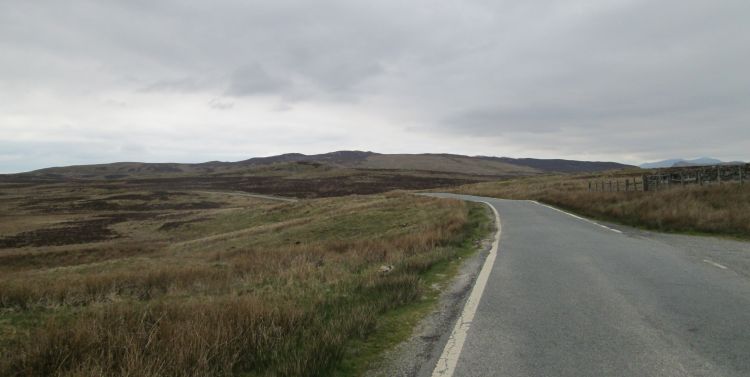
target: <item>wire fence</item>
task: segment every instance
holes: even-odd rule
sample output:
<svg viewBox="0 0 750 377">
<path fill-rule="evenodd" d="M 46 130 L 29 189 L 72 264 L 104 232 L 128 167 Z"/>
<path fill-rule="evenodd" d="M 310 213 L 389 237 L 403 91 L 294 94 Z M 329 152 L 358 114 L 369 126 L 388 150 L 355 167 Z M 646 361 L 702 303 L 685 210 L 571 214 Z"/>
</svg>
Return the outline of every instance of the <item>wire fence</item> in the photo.
<svg viewBox="0 0 750 377">
<path fill-rule="evenodd" d="M 723 165 L 696 167 L 673 168 L 660 170 L 653 174 L 649 174 L 636 177 L 621 179 L 606 179 L 592 180 L 588 182 L 588 191 L 592 192 L 649 191 L 657 191 L 689 185 L 705 185 L 731 183 L 745 184 L 750 174 L 750 163 L 742 165 Z"/>
</svg>

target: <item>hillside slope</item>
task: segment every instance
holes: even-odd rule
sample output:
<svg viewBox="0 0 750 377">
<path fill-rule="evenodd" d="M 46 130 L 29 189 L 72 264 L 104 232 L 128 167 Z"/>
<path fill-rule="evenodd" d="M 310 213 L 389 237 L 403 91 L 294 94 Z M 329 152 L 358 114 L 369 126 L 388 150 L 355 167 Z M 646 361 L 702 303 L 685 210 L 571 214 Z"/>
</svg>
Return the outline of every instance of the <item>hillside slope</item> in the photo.
<svg viewBox="0 0 750 377">
<path fill-rule="evenodd" d="M 503 157 L 468 156 L 448 154 L 381 154 L 372 152 L 352 151 L 339 151 L 316 155 L 308 155 L 293 153 L 274 156 L 253 158 L 236 162 L 223 162 L 215 161 L 195 164 L 123 162 L 104 164 L 46 168 L 20 175 L 51 178 L 100 179 L 109 179 L 143 177 L 160 177 L 202 174 L 256 174 L 272 165 L 295 163 L 304 163 L 321 164 L 335 168 L 413 171 L 431 172 L 494 177 L 525 176 L 536 175 L 551 172 L 593 172 L 631 167 L 627 165 L 611 162 L 598 162 L 567 160 L 519 159 Z"/>
<path fill-rule="evenodd" d="M 402 154 L 379 154 L 370 156 L 350 167 L 377 169 L 397 169 L 431 171 L 495 176 L 500 175 L 531 175 L 543 173 L 541 170 L 506 162 L 486 160 L 478 158 L 458 155 L 438 154 L 420 154 L 416 155 Z"/>
<path fill-rule="evenodd" d="M 511 164 L 528 167 L 546 172 L 571 173 L 597 172 L 609 170 L 614 170 L 633 167 L 631 166 L 614 162 L 588 161 L 557 159 L 512 158 L 502 157 L 481 157 L 485 159 L 504 162 Z"/>
</svg>

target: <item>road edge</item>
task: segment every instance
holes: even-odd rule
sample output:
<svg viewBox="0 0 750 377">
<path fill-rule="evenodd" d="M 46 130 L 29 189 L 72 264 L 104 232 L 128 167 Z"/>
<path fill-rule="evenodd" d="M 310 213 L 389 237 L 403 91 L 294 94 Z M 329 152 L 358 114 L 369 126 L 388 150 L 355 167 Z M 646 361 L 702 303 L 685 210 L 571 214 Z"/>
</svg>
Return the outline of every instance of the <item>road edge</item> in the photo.
<svg viewBox="0 0 750 377">
<path fill-rule="evenodd" d="M 412 336 L 384 353 L 381 361 L 371 367 L 364 375 L 368 377 L 384 376 L 391 377 L 424 377 L 431 376 L 448 342 L 457 321 L 462 314 L 472 290 L 487 259 L 493 249 L 494 241 L 499 233 L 500 225 L 499 218 L 497 214 L 493 220 L 495 230 L 482 239 L 476 253 L 462 262 L 457 274 L 448 284 L 441 294 L 436 307 L 415 326 Z M 490 204 L 490 209 L 495 210 Z"/>
<path fill-rule="evenodd" d="M 499 244 L 502 233 L 502 225 L 497 209 L 487 201 L 480 202 L 490 207 L 495 216 L 496 230 L 491 248 L 473 285 L 471 292 L 455 325 L 438 360 L 432 373 L 432 377 L 452 377 L 459 359 L 462 349 L 475 314 L 488 281 L 499 249 Z"/>
</svg>

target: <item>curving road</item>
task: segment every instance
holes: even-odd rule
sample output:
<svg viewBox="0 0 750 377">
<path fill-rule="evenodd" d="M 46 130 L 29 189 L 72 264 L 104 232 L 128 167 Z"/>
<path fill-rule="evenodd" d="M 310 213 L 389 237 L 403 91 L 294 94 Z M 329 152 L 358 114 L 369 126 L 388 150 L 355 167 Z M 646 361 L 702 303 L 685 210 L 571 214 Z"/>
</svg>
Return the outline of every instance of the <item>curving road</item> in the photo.
<svg viewBox="0 0 750 377">
<path fill-rule="evenodd" d="M 605 227 L 537 203 L 445 194 L 437 196 L 488 202 L 498 211 L 502 225 L 499 250 L 493 263 L 488 264 L 489 274 L 464 339 L 447 339 L 444 355 L 458 349 L 456 366 L 447 368 L 439 362 L 432 376 L 596 376 L 750 376 L 750 279 L 729 260 L 719 263 L 712 256 L 722 256 L 722 248 L 738 247 L 737 258 L 746 261 L 750 251 L 750 244 L 700 237 L 682 236 L 681 244 L 625 228 Z M 689 247 L 705 249 L 702 255 Z"/>
</svg>

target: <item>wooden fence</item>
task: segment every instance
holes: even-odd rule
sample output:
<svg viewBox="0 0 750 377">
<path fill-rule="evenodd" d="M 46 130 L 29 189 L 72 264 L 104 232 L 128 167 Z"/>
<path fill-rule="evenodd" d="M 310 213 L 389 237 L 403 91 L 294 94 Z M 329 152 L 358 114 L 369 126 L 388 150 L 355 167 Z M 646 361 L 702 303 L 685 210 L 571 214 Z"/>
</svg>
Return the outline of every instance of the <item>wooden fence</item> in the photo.
<svg viewBox="0 0 750 377">
<path fill-rule="evenodd" d="M 588 191 L 595 192 L 608 192 L 631 191 L 648 191 L 644 190 L 643 179 L 639 181 L 634 178 L 622 180 L 615 179 L 588 181 Z"/>
<path fill-rule="evenodd" d="M 723 165 L 699 167 L 670 168 L 660 170 L 653 174 L 644 175 L 639 178 L 613 179 L 601 179 L 588 182 L 588 191 L 595 192 L 645 191 L 656 191 L 688 185 L 699 185 L 722 184 L 732 182 L 744 184 L 750 175 L 750 164 L 742 165 Z"/>
</svg>

